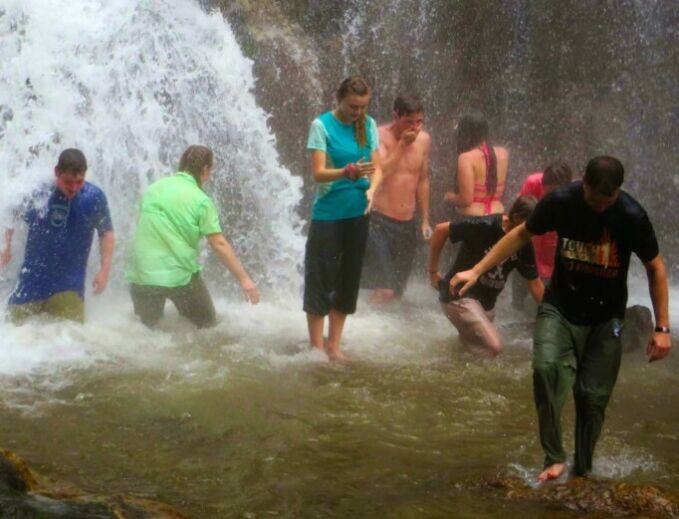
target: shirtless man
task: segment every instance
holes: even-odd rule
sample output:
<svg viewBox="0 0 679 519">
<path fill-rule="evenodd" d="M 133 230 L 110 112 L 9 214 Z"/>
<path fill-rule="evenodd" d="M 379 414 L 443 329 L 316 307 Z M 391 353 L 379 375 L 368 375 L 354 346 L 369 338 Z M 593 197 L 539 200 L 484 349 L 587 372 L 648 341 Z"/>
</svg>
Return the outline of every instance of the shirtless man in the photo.
<svg viewBox="0 0 679 519">
<path fill-rule="evenodd" d="M 416 249 L 418 238 L 417 222 L 415 216 L 416 206 L 419 206 L 421 235 L 426 241 L 431 237 L 432 231 L 429 220 L 429 173 L 428 168 L 431 137 L 423 128 L 424 112 L 421 100 L 417 96 L 399 95 L 394 102 L 392 123 L 379 127 L 380 153 L 383 175 L 383 181 L 374 196 L 362 286 L 375 289 L 369 301 L 379 306 L 401 296 L 405 289 Z"/>
</svg>

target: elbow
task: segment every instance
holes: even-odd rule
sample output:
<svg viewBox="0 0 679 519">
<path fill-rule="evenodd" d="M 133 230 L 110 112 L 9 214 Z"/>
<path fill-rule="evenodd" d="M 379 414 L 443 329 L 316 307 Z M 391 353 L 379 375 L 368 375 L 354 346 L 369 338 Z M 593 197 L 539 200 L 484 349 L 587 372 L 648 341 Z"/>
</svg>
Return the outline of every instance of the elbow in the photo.
<svg viewBox="0 0 679 519">
<path fill-rule="evenodd" d="M 226 240 L 222 233 L 214 234 L 207 237 L 208 243 L 215 252 L 221 248 L 226 244 Z"/>
<path fill-rule="evenodd" d="M 649 278 L 654 278 L 659 277 L 666 276 L 666 269 L 665 264 L 661 256 L 659 255 L 652 260 L 645 264 L 646 271 Z"/>
<path fill-rule="evenodd" d="M 467 208 L 471 206 L 472 204 L 472 197 L 465 196 L 461 195 L 460 194 L 455 202 L 455 205 L 460 208 Z"/>
</svg>

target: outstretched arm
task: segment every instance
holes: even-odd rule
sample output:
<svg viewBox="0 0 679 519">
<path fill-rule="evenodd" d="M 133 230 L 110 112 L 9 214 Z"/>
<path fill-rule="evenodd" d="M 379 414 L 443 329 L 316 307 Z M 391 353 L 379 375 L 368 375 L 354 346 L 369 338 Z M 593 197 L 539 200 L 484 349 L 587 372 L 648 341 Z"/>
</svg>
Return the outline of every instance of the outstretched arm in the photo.
<svg viewBox="0 0 679 519">
<path fill-rule="evenodd" d="M 667 275 L 665 264 L 661 256 L 657 255 L 654 259 L 644 264 L 649 282 L 649 290 L 654 312 L 656 326 L 669 328 L 669 301 Z M 669 354 L 671 347 L 671 338 L 669 333 L 659 332 L 654 332 L 648 344 L 646 352 L 650 362 L 664 358 Z"/>
<path fill-rule="evenodd" d="M 540 278 L 537 278 L 532 280 L 527 280 L 528 289 L 531 295 L 538 305 L 541 304 L 544 294 L 544 288 L 545 290 L 544 284 Z"/>
<path fill-rule="evenodd" d="M 449 235 L 450 229 L 450 225 L 449 221 L 444 223 L 441 223 L 436 226 L 430 241 L 430 248 L 428 268 L 430 280 L 430 284 L 434 289 L 438 290 L 439 282 L 442 278 L 439 272 L 439 263 L 441 252 Z"/>
<path fill-rule="evenodd" d="M 114 231 L 109 230 L 99 237 L 100 253 L 100 269 L 94 278 L 92 284 L 95 294 L 100 294 L 106 289 L 115 245 Z"/>
<path fill-rule="evenodd" d="M 523 223 L 510 231 L 498 242 L 494 246 L 482 260 L 469 270 L 457 273 L 450 281 L 450 289 L 451 293 L 458 293 L 463 296 L 476 282 L 481 275 L 496 266 L 516 252 L 528 242 L 532 236 Z"/>
<path fill-rule="evenodd" d="M 0 268 L 3 268 L 9 264 L 12 256 L 11 253 L 12 239 L 14 232 L 14 228 L 6 228 L 4 236 L 5 246 L 0 252 Z"/>
<path fill-rule="evenodd" d="M 249 302 L 256 305 L 259 301 L 259 293 L 257 287 L 245 270 L 232 247 L 222 233 L 211 234 L 206 236 L 208 243 L 217 255 L 223 265 L 227 267 L 234 277 L 238 280 L 245 295 Z"/>
</svg>

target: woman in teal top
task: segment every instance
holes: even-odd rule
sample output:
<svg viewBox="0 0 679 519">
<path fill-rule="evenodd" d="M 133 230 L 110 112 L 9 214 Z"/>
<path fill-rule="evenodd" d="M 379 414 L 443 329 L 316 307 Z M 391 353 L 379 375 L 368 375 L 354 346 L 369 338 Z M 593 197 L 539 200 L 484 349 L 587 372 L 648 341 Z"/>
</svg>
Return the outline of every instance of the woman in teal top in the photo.
<svg viewBox="0 0 679 519">
<path fill-rule="evenodd" d="M 126 272 L 126 278 L 131 284 L 131 294 L 135 312 L 147 326 L 153 326 L 162 316 L 166 299 L 170 299 L 181 314 L 200 327 L 213 326 L 216 322 L 215 309 L 209 293 L 200 276 L 201 267 L 197 262 L 200 241 L 204 237 L 222 262 L 239 281 L 247 299 L 254 304 L 259 300 L 258 289 L 241 264 L 232 247 L 223 235 L 214 203 L 201 187 L 212 176 L 213 154 L 209 148 L 195 144 L 186 149 L 181 158 L 178 173 L 154 182 L 143 195 L 139 219 Z"/>
<path fill-rule="evenodd" d="M 306 245 L 304 303 L 311 346 L 327 353 L 331 360 L 343 358 L 340 348 L 341 335 L 347 315 L 355 312 L 362 265 L 368 231 L 368 213 L 371 207 L 373 195 L 382 178 L 378 153 L 379 142 L 376 122 L 365 113 L 370 100 L 370 88 L 362 78 L 354 76 L 343 80 L 337 92 L 337 104 L 334 110 L 324 113 L 312 122 L 307 145 L 311 153 L 311 166 L 313 177 L 317 184 L 308 239 Z M 325 315 L 329 316 L 328 343 L 323 342 Z"/>
</svg>

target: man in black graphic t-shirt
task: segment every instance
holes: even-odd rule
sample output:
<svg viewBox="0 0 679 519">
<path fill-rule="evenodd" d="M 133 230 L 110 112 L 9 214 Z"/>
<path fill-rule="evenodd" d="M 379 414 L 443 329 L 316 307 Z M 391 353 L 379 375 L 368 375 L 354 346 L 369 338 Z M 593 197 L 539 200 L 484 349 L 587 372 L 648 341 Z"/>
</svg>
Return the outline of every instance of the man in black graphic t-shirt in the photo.
<svg viewBox="0 0 679 519">
<path fill-rule="evenodd" d="M 515 267 L 527 281 L 529 290 L 537 302 L 541 301 L 544 290 L 543 283 L 538 277 L 532 244 L 528 243 L 500 264 L 482 275 L 478 283 L 462 298 L 450 294 L 449 280 L 458 272 L 471 268 L 511 229 L 525 222 L 535 207 L 536 199 L 531 196 L 521 196 L 514 203 L 508 215 L 473 216 L 438 224 L 430 242 L 430 258 L 429 262 L 430 280 L 432 287 L 438 290 L 442 309 L 447 317 L 456 328 L 463 343 L 489 356 L 497 355 L 502 350 L 502 342 L 493 323 L 496 299 L 504 287 L 509 274 Z M 448 238 L 453 243 L 461 242 L 462 246 L 452 267 L 442 279 L 439 273 L 439 260 L 442 248 Z"/>
<path fill-rule="evenodd" d="M 476 282 L 480 275 L 512 254 L 535 234 L 557 231 L 558 239 L 554 273 L 539 310 L 534 335 L 533 367 L 534 395 L 539 422 L 541 443 L 545 453 L 545 468 L 538 478 L 542 481 L 559 477 L 565 469 L 566 456 L 562 446 L 560 416 L 569 389 L 573 389 L 576 411 L 574 472 L 579 476 L 591 472 L 593 451 L 602 428 L 605 410 L 617 378 L 621 354 L 620 336 L 627 298 L 627 273 L 632 252 L 640 258 L 646 269 L 657 326 L 646 348 L 650 361 L 664 358 L 670 351 L 667 274 L 652 226 L 644 209 L 631 196 L 620 190 L 624 176 L 622 164 L 615 158 L 603 156 L 592 159 L 587 166 L 584 181 L 559 189 L 541 200 L 527 222 L 507 235 L 473 269 L 457 274 L 451 281 L 451 288 L 463 294 Z"/>
</svg>

